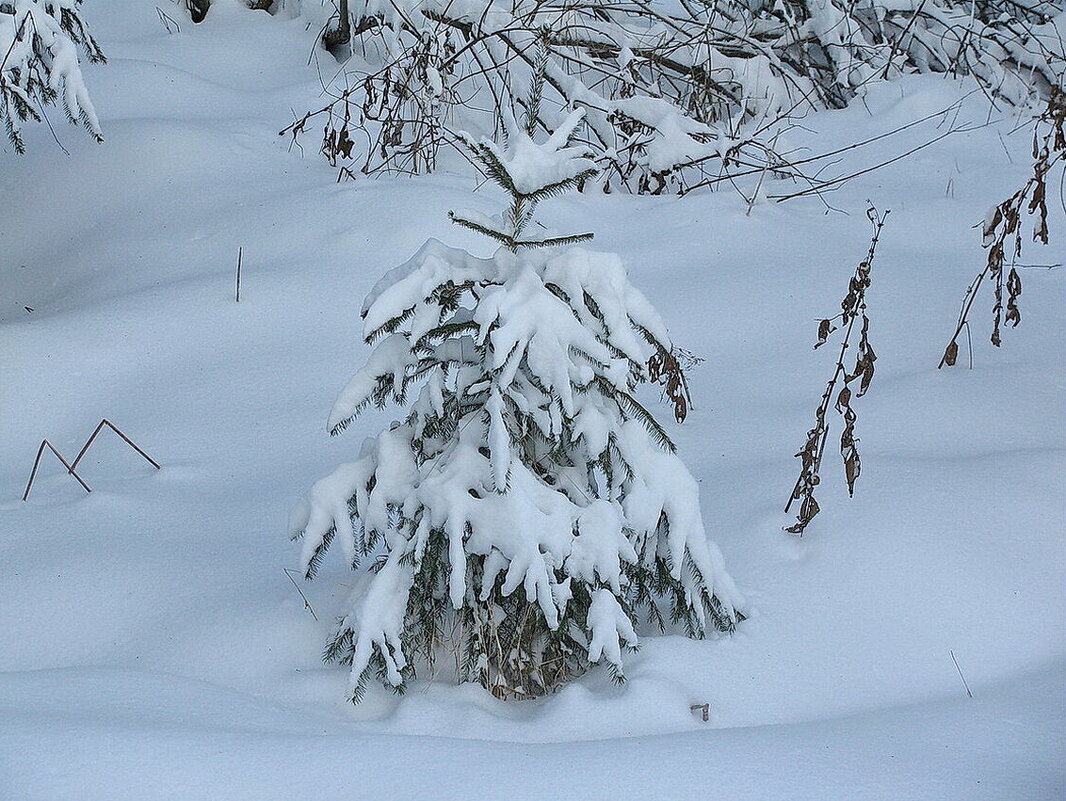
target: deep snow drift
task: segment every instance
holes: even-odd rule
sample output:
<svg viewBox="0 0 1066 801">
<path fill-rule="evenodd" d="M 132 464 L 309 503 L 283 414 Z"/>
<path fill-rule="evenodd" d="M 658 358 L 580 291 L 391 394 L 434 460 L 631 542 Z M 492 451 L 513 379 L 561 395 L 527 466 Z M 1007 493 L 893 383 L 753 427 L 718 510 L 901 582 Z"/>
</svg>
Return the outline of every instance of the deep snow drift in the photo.
<svg viewBox="0 0 1066 801">
<path fill-rule="evenodd" d="M 675 343 L 706 359 L 689 374 L 695 406 L 684 425 L 668 427 L 701 487 L 704 519 L 753 612 L 731 637 L 705 641 L 650 636 L 627 662 L 628 685 L 616 689 L 600 671 L 545 701 L 505 704 L 476 687 L 417 682 L 401 701 L 376 686 L 358 708 L 343 702 L 347 671 L 323 666 L 318 655 L 354 576 L 328 559 L 315 583 L 301 583 L 317 621 L 283 570 L 298 568 L 300 549 L 284 536 L 289 513 L 304 491 L 392 418 L 371 413 L 332 440 L 324 431 L 332 400 L 368 355 L 360 340 L 359 304 L 385 271 L 406 261 L 429 236 L 488 256 L 478 237 L 448 224 L 447 209 L 497 210 L 500 198 L 461 170 L 424 178 L 335 183 L 335 173 L 314 153 L 289 152 L 276 130 L 317 102 L 318 77 L 306 63 L 313 31 L 221 2 L 204 24 L 167 34 L 150 3 L 91 0 L 84 13 L 111 62 L 85 71 L 107 142 L 56 126 L 68 157 L 41 126 L 25 129 L 29 154 L 0 153 L 0 546 L 0 796 L 3 800 L 394 797 L 823 799 L 1061 798 L 1066 780 L 1066 621 L 1064 524 L 1066 333 L 1063 252 L 1066 218 L 1053 196 L 1050 247 L 1024 250 L 1022 323 L 997 351 L 987 344 L 989 296 L 979 299 L 973 325 L 974 369 L 936 370 L 966 286 L 984 262 L 975 222 L 1027 178 L 1029 134 L 1008 113 L 988 124 L 981 99 L 967 98 L 956 121 L 971 128 L 830 193 L 831 213 L 816 197 L 751 208 L 730 190 L 680 197 L 571 195 L 545 203 L 539 216 L 557 229 L 596 231 L 595 248 L 621 254 L 633 281 L 663 314 Z M 802 540 L 784 534 L 782 507 L 800 465 L 795 459 L 832 366 L 832 353 L 811 350 L 819 318 L 833 313 L 868 242 L 866 200 L 889 210 L 868 296 L 878 371 L 869 394 L 855 403 L 864 472 L 850 501 L 832 454 L 826 456 L 820 514 Z M 901 125 L 956 103 L 968 87 L 928 77 L 880 87 L 852 110 L 816 115 L 790 135 L 795 145 L 827 150 Z M 71 458 L 102 416 L 110 419 L 164 466 L 158 473 L 106 431 L 78 469 L 95 490 L 87 496 L 48 455 L 27 503 L 19 501 L 41 438 Z M 941 133 L 937 119 L 844 157 L 839 172 L 891 157 Z M 244 252 L 242 301 L 232 301 L 237 248 Z M 710 703 L 706 724 L 689 708 Z M 974 694 L 968 699 L 951 651 Z"/>
</svg>

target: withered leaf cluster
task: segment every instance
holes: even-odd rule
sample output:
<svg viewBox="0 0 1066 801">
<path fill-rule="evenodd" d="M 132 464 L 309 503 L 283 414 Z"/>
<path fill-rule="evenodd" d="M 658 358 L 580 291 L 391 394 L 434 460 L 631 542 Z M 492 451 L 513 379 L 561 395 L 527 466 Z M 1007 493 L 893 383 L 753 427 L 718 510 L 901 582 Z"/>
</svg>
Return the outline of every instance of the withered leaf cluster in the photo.
<svg viewBox="0 0 1066 801">
<path fill-rule="evenodd" d="M 855 483 L 861 472 L 861 462 L 855 432 L 857 416 L 851 402 L 867 392 L 874 374 L 874 363 L 877 357 L 869 341 L 869 321 L 865 294 L 871 283 L 871 269 L 881 230 L 888 213 L 880 214 L 872 207 L 866 212 L 874 229 L 868 252 L 849 281 L 848 291 L 841 302 L 841 314 L 820 321 L 815 349 L 825 344 L 833 332 L 844 328 L 844 335 L 835 368 L 816 411 L 814 426 L 808 431 L 805 445 L 795 456 L 801 459 L 801 471 L 785 509 L 787 513 L 794 502 L 799 501 L 800 507 L 795 524 L 784 528 L 789 533 L 802 535 L 806 527 L 821 509 L 813 493 L 820 482 L 820 467 L 830 428 L 826 417 L 831 404 L 840 417 L 844 426 L 840 438 L 840 450 L 849 496 L 853 495 Z M 846 360 L 857 321 L 860 325 L 854 360 Z"/>
<path fill-rule="evenodd" d="M 355 143 L 351 138 L 347 120 L 338 127 L 328 124 L 324 130 L 322 149 L 323 153 L 329 161 L 335 167 L 340 159 L 349 159 Z"/>
<path fill-rule="evenodd" d="M 675 420 L 680 423 L 686 419 L 691 402 L 683 369 L 675 355 L 664 350 L 660 350 L 649 359 L 648 370 L 650 380 L 663 386 L 666 397 L 673 403 Z"/>
<path fill-rule="evenodd" d="M 1066 93 L 1055 88 L 1049 96 L 1045 109 L 1037 119 L 1032 148 L 1033 173 L 1026 183 L 1012 195 L 992 209 L 982 228 L 984 246 L 987 250 L 986 264 L 966 292 L 955 331 L 944 352 L 939 367 L 956 365 L 959 349 L 958 338 L 968 323 L 968 316 L 981 286 L 987 280 L 994 286 L 993 323 L 990 342 L 997 347 L 1001 346 L 1001 331 L 1003 322 L 1015 327 L 1022 321 L 1017 301 L 1022 293 L 1022 282 L 1015 265 L 1022 252 L 1022 210 L 1035 217 L 1032 239 L 1046 245 L 1049 241 L 1047 218 L 1047 176 L 1054 166 L 1066 159 Z M 1009 242 L 1011 256 L 1009 270 L 1006 265 Z"/>
</svg>

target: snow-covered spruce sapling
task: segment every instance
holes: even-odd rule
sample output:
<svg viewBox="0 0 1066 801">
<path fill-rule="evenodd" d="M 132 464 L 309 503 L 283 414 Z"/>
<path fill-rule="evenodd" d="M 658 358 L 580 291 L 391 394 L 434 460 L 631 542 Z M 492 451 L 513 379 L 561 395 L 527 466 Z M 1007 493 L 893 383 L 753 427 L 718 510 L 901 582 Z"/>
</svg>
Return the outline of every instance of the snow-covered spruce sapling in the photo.
<svg viewBox="0 0 1066 801">
<path fill-rule="evenodd" d="M 389 272 L 370 293 L 362 310 L 366 342 L 376 345 L 367 363 L 342 391 L 328 422 L 332 434 L 342 430 L 364 409 L 393 402 L 406 408 L 406 417 L 364 443 L 360 457 L 314 485 L 292 515 L 292 535 L 303 538 L 303 570 L 313 578 L 326 550 L 336 542 L 353 568 L 368 560 L 325 656 L 350 666 L 350 698 L 360 699 L 372 674 L 399 691 L 423 667 L 430 676 L 447 669 L 460 681 L 476 681 L 499 697 L 528 698 L 552 692 L 600 662 L 622 681 L 623 650 L 637 647 L 637 625 L 675 626 L 694 638 L 734 629 L 741 601 L 717 547 L 705 539 L 697 482 L 681 462 L 667 434 L 633 393 L 649 377 L 648 362 L 664 365 L 672 347 L 665 324 L 644 296 L 631 285 L 619 257 L 578 247 L 592 234 L 550 236 L 532 228 L 536 203 L 574 187 L 595 170 L 583 151 L 568 144 L 582 116 L 577 110 L 541 145 L 512 122 L 505 149 L 488 140 L 464 139 L 475 160 L 512 201 L 502 217 L 454 212 L 453 221 L 490 237 L 501 245 L 492 257 L 480 258 L 430 239 L 409 262 Z"/>
<path fill-rule="evenodd" d="M 64 111 L 72 124 L 81 123 L 97 141 L 102 141 L 102 130 L 83 80 L 78 55 L 79 46 L 91 63 L 105 62 L 104 54 L 80 18 L 77 7 L 83 0 L 0 0 L 0 119 L 16 152 L 24 153 L 25 147 L 20 125 L 28 120 L 42 121 L 43 105 L 52 104 L 61 98 Z"/>
</svg>

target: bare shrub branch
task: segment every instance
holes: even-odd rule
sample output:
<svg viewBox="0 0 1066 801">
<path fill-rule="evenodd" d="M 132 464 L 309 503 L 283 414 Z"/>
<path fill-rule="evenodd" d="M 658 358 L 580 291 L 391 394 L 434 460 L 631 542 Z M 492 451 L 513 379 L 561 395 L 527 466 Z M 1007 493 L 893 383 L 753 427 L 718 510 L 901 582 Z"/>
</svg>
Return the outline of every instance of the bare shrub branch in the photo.
<svg viewBox="0 0 1066 801">
<path fill-rule="evenodd" d="M 1050 94 L 1043 112 L 1037 119 L 1033 137 L 1032 156 L 1032 175 L 1021 188 L 990 211 L 982 227 L 983 243 L 987 253 L 985 267 L 972 281 L 965 294 L 956 327 L 937 368 L 956 365 L 959 348 L 958 339 L 968 322 L 971 309 L 982 286 L 988 281 L 993 285 L 992 329 L 990 340 L 995 347 L 1000 347 L 1003 322 L 1015 327 L 1022 321 L 1018 301 L 1022 293 L 1022 282 L 1017 269 L 1022 250 L 1022 209 L 1036 218 L 1031 238 L 1045 245 L 1050 241 L 1047 219 L 1047 176 L 1054 167 L 1066 159 L 1066 93 L 1057 89 Z"/>
<path fill-rule="evenodd" d="M 350 44 L 360 66 L 323 107 L 297 120 L 280 132 L 298 138 L 311 118 L 326 115 L 322 149 L 333 164 L 360 161 L 363 174 L 427 172 L 435 168 L 440 147 L 453 143 L 448 131 L 452 125 L 496 136 L 505 119 L 525 117 L 530 130 L 551 130 L 568 108 L 585 107 L 587 116 L 578 137 L 597 155 L 603 189 L 651 193 L 692 191 L 751 171 L 796 178 L 816 192 L 821 182 L 805 175 L 777 147 L 778 137 L 810 110 L 844 107 L 875 81 L 918 70 L 972 76 L 992 102 L 1024 103 L 1035 93 L 1048 92 L 1062 79 L 1063 46 L 1053 22 L 1054 7 L 1041 0 L 979 3 L 976 8 L 946 0 L 924 0 L 915 7 L 864 0 L 784 0 L 777 4 L 704 0 L 671 6 L 639 0 L 519 0 L 478 4 L 393 0 L 378 12 L 353 19 Z M 535 71 L 543 75 L 543 96 L 530 98 L 523 92 Z"/>
<path fill-rule="evenodd" d="M 841 302 L 841 314 L 820 321 L 815 349 L 825 345 L 830 335 L 843 328 L 844 333 L 836 365 L 815 414 L 815 424 L 808 432 L 804 447 L 795 455 L 802 460 L 801 471 L 784 511 L 789 512 L 794 502 L 801 501 L 796 523 L 784 529 L 789 533 L 802 535 L 806 527 L 821 510 L 813 494 L 820 481 L 821 463 L 830 428 L 827 416 L 831 403 L 840 416 L 844 426 L 840 439 L 840 450 L 849 496 L 853 495 L 855 483 L 861 471 L 861 463 L 855 433 L 856 414 L 851 404 L 853 399 L 866 394 L 872 380 L 876 355 L 868 340 L 869 326 L 865 294 L 871 283 L 871 269 L 881 231 L 889 212 L 879 213 L 872 206 L 866 211 L 873 228 L 869 251 L 850 280 L 847 294 Z M 855 357 L 850 370 L 846 365 L 847 352 L 852 345 L 852 336 L 857 321 L 860 325 Z"/>
</svg>

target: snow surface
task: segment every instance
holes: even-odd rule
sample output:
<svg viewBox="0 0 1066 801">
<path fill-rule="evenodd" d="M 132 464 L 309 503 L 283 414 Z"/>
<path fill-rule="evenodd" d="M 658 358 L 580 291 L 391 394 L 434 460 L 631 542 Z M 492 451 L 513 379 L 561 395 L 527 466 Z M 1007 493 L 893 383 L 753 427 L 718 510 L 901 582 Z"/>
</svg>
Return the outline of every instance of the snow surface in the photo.
<svg viewBox="0 0 1066 801">
<path fill-rule="evenodd" d="M 283 570 L 299 567 L 299 547 L 285 540 L 285 521 L 304 491 L 392 418 L 372 411 L 336 439 L 324 433 L 331 402 L 365 357 L 358 306 L 385 271 L 405 262 L 429 236 L 478 253 L 481 238 L 448 224 L 447 208 L 498 209 L 499 198 L 461 172 L 411 180 L 335 182 L 335 173 L 312 152 L 289 152 L 276 130 L 319 100 L 315 65 L 305 66 L 315 31 L 220 0 L 205 23 L 168 36 L 150 2 L 88 0 L 83 14 L 111 61 L 84 71 L 107 141 L 56 125 L 69 157 L 56 150 L 44 126 L 26 127 L 27 157 L 0 151 L 0 800 L 377 798 L 1058 799 L 1066 792 L 1066 522 L 1064 266 L 1066 218 L 1053 190 L 1050 248 L 1025 247 L 1021 324 L 998 351 L 987 345 L 989 296 L 975 305 L 973 369 L 935 370 L 965 288 L 984 260 L 975 223 L 1026 179 L 1029 136 L 1011 117 L 949 138 L 826 196 L 839 214 L 812 198 L 751 209 L 732 191 L 676 197 L 562 196 L 541 208 L 547 226 L 596 231 L 595 248 L 622 254 L 634 283 L 664 315 L 676 343 L 707 359 L 689 373 L 695 408 L 683 426 L 667 426 L 699 484 L 705 523 L 753 612 L 730 639 L 643 638 L 619 690 L 599 670 L 549 700 L 502 703 L 475 687 L 418 682 L 402 701 L 374 686 L 358 708 L 343 702 L 347 670 L 322 666 L 318 654 L 355 576 L 328 559 L 315 582 L 301 584 L 317 621 Z M 831 353 L 811 350 L 819 318 L 834 311 L 868 242 L 865 200 L 889 210 L 868 296 L 879 372 L 856 408 L 864 471 L 851 501 L 828 455 L 817 518 L 802 540 L 782 534 L 782 507 L 800 465 L 795 458 L 831 368 Z M 926 76 L 872 89 L 864 107 L 810 117 L 792 143 L 827 150 L 917 119 L 957 100 L 968 87 Z M 78 469 L 95 491 L 88 495 L 47 455 L 28 503 L 19 500 L 42 437 L 71 459 L 101 417 L 109 418 L 164 466 L 158 473 L 106 431 Z M 840 171 L 890 157 L 937 134 L 934 122 L 844 156 Z M 244 247 L 242 302 L 232 301 L 237 248 Z M 963 118 L 981 124 L 987 111 L 970 97 Z M 710 703 L 707 724 L 689 708 Z M 974 694 L 967 697 L 951 651 Z"/>
</svg>

